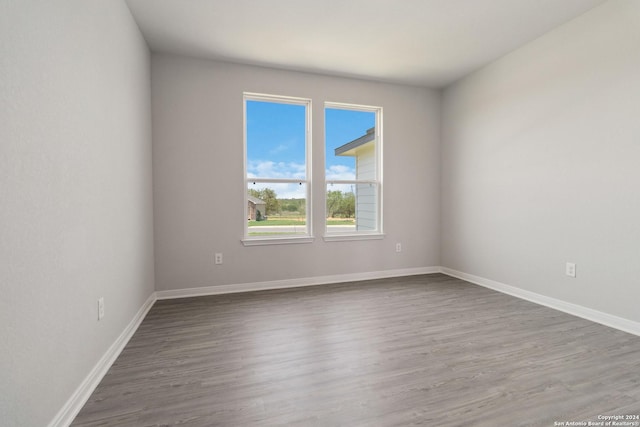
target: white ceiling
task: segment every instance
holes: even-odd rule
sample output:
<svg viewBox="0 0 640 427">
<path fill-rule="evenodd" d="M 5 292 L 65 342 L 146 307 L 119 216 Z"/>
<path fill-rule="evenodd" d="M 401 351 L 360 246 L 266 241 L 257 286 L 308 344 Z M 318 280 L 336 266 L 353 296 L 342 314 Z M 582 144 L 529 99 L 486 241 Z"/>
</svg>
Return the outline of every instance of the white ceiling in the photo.
<svg viewBox="0 0 640 427">
<path fill-rule="evenodd" d="M 126 0 L 152 51 L 172 53 L 280 68 L 435 87 L 442 87 L 483 66 L 596 6 L 605 0 Z"/>
</svg>

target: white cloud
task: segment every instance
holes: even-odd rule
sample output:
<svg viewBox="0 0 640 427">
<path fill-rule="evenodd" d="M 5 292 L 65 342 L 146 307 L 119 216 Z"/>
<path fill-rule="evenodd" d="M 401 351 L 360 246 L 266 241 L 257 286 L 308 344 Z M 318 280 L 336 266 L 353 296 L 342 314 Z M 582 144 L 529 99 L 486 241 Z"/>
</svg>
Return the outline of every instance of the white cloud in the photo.
<svg viewBox="0 0 640 427">
<path fill-rule="evenodd" d="M 325 171 L 326 180 L 352 180 L 356 179 L 355 169 L 351 167 L 344 165 L 330 165 Z"/>
<path fill-rule="evenodd" d="M 249 161 L 247 165 L 247 177 L 252 178 L 300 179 L 304 181 L 306 172 L 304 164 L 292 162 L 254 161 Z M 306 198 L 306 184 L 301 185 L 297 183 L 258 183 L 254 184 L 250 183 L 249 188 L 259 190 L 265 188 L 270 188 L 275 191 L 279 199 L 290 198 Z M 355 169 L 351 167 L 343 165 L 331 165 L 325 170 L 326 180 L 351 180 L 355 179 Z M 353 190 L 353 185 L 349 184 L 334 184 L 326 186 L 328 191 L 336 191 L 349 192 Z"/>
<path fill-rule="evenodd" d="M 293 162 L 254 161 L 249 161 L 247 165 L 247 176 L 250 178 L 263 178 L 267 179 L 271 178 L 280 179 L 297 179 L 304 180 L 306 176 L 306 165 Z M 292 183 L 258 183 L 254 184 L 250 183 L 249 188 L 259 190 L 265 188 L 270 188 L 275 191 L 279 199 L 290 198 L 306 198 L 306 184 Z"/>
<path fill-rule="evenodd" d="M 254 161 L 249 161 L 247 165 L 247 175 L 251 178 L 274 178 L 301 179 L 305 179 L 306 171 L 305 165 L 293 162 Z"/>
<path fill-rule="evenodd" d="M 275 191 L 278 199 L 287 199 L 294 198 L 298 199 L 302 198 L 306 198 L 306 184 L 301 185 L 296 183 L 258 183 L 254 184 L 250 183 L 249 185 L 249 189 L 253 189 L 260 190 L 264 188 L 269 188 Z"/>
<path fill-rule="evenodd" d="M 325 171 L 326 176 L 326 180 L 330 181 L 333 180 L 352 180 L 356 177 L 355 173 L 355 169 L 351 167 L 343 165 L 333 165 L 328 167 Z M 327 191 L 341 191 L 345 193 L 353 191 L 353 185 L 349 184 L 327 184 Z"/>
</svg>

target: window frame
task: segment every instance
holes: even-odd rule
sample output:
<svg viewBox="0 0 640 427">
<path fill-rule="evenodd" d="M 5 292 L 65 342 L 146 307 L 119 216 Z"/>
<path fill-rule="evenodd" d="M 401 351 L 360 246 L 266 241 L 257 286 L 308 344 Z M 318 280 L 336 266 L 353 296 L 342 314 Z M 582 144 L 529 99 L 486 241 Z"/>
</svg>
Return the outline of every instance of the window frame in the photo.
<svg viewBox="0 0 640 427">
<path fill-rule="evenodd" d="M 376 239 L 384 239 L 383 218 L 383 106 L 377 106 L 363 105 L 347 103 L 326 101 L 324 104 L 324 131 L 325 139 L 323 143 L 325 155 L 324 168 L 325 177 L 324 182 L 324 231 L 323 240 L 328 241 L 374 240 Z M 353 180 L 328 180 L 326 177 L 327 163 L 326 120 L 326 109 L 335 109 L 370 112 L 375 113 L 375 165 L 376 179 L 372 180 L 358 180 L 357 177 Z M 376 229 L 374 230 L 339 232 L 329 232 L 328 226 L 326 221 L 327 215 L 326 197 L 329 184 L 372 184 L 377 186 L 376 215 Z"/>
<path fill-rule="evenodd" d="M 244 232 L 241 240 L 244 246 L 270 245 L 277 244 L 313 243 L 312 201 L 312 99 L 306 98 L 248 92 L 243 92 L 243 169 L 244 195 L 243 199 L 244 213 Z M 247 176 L 248 167 L 247 127 L 247 101 L 267 102 L 296 105 L 301 105 L 305 107 L 305 179 L 271 178 L 251 178 Z M 249 213 L 247 199 L 249 183 L 304 183 L 306 187 L 306 233 L 299 235 L 250 236 L 247 218 Z"/>
</svg>

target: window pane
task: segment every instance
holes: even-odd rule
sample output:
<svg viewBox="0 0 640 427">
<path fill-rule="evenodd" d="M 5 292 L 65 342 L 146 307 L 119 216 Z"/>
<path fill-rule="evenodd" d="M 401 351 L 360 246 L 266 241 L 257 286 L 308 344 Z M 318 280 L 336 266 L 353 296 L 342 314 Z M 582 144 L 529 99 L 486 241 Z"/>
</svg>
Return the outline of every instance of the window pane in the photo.
<svg viewBox="0 0 640 427">
<path fill-rule="evenodd" d="M 356 231 L 373 231 L 377 230 L 377 202 L 378 198 L 377 193 L 377 184 L 356 184 L 355 196 L 356 198 Z"/>
<path fill-rule="evenodd" d="M 306 107 L 302 105 L 252 100 L 246 100 L 246 107 L 247 178 L 272 178 L 305 179 L 306 175 L 305 159 L 306 133 Z"/>
<path fill-rule="evenodd" d="M 326 103 L 325 112 L 326 163 L 325 170 L 327 184 L 326 203 L 326 230 L 328 234 L 370 232 L 380 232 L 380 185 L 378 169 L 380 162 L 378 158 L 381 138 L 375 133 L 382 126 L 376 122 L 380 117 L 381 109 L 374 107 L 361 107 Z"/>
<path fill-rule="evenodd" d="M 378 204 L 378 184 L 372 183 L 354 183 L 350 184 L 327 184 L 326 203 L 326 209 L 327 215 L 326 224 L 328 233 L 350 233 L 358 231 L 377 231 Z"/>
<path fill-rule="evenodd" d="M 249 183 L 247 193 L 248 236 L 275 236 L 298 235 L 307 234 L 306 207 L 306 184 L 292 183 Z"/>
<path fill-rule="evenodd" d="M 326 180 L 376 180 L 375 163 L 375 125 L 376 113 L 371 111 L 362 111 L 331 108 L 325 108 Z"/>
</svg>

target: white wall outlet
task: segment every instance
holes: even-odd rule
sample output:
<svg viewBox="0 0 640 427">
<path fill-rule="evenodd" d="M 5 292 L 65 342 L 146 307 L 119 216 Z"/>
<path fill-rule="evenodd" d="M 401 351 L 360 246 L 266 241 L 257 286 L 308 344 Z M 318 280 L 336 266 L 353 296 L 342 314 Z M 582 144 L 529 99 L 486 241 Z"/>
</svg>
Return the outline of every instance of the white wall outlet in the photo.
<svg viewBox="0 0 640 427">
<path fill-rule="evenodd" d="M 402 250 L 402 244 L 400 243 L 396 243 L 396 252 L 401 252 Z"/>
<path fill-rule="evenodd" d="M 576 264 L 567 262 L 566 265 L 566 275 L 572 277 L 576 278 Z"/>
<path fill-rule="evenodd" d="M 215 253 L 215 263 L 216 265 L 220 265 L 223 264 L 223 254 L 221 253 Z"/>
<path fill-rule="evenodd" d="M 100 297 L 98 300 L 98 320 L 101 320 L 104 316 L 105 314 L 104 297 Z"/>
</svg>

